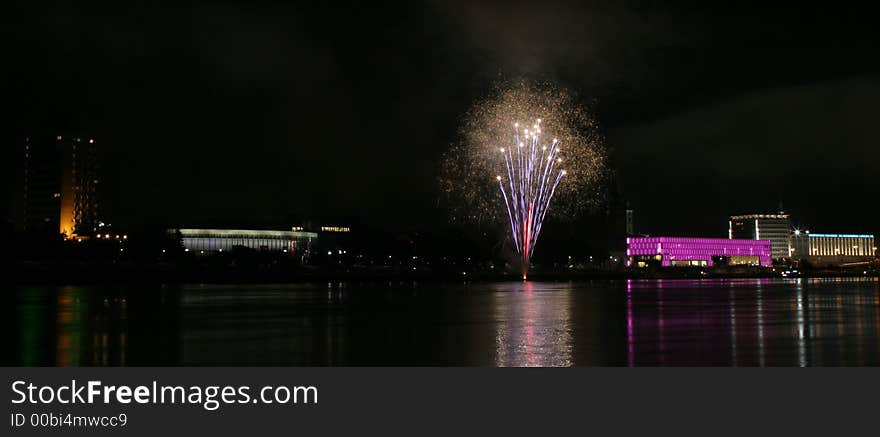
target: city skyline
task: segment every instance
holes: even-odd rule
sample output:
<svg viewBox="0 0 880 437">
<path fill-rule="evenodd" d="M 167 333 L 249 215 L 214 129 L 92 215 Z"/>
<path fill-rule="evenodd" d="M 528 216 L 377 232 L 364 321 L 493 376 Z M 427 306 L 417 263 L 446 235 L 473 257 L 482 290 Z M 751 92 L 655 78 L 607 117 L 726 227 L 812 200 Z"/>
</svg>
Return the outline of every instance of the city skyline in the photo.
<svg viewBox="0 0 880 437">
<path fill-rule="evenodd" d="M 783 6 L 755 8 L 744 5 L 721 11 L 690 1 L 658 8 L 633 5 L 571 5 L 432 3 L 377 7 L 313 5 L 305 7 L 195 3 L 182 10 L 126 6 L 105 10 L 82 5 L 41 8 L 17 3 L 12 68 L 13 128 L 5 133 L 4 172 L 11 188 L 19 146 L 27 136 L 77 130 L 100 139 L 105 163 L 106 210 L 122 223 L 272 220 L 317 214 L 360 217 L 365 223 L 391 230 L 445 224 L 435 185 L 438 156 L 458 138 L 457 128 L 462 111 L 489 91 L 499 77 L 549 79 L 572 91 L 595 112 L 606 139 L 614 181 L 608 189 L 632 204 L 640 230 L 656 234 L 724 235 L 728 215 L 773 210 L 780 201 L 809 228 L 877 233 L 880 206 L 870 201 L 880 188 L 876 173 L 878 135 L 868 114 L 880 92 L 877 57 L 868 55 L 878 41 L 860 9 L 835 5 L 831 10 L 800 6 L 796 17 Z M 19 191 L 8 188 L 2 194 L 9 200 Z M 6 201 L 3 216 L 11 217 L 11 201 Z M 518 25 L 516 37 L 502 30 Z"/>
<path fill-rule="evenodd" d="M 185 416 L 218 424 L 227 417 L 232 432 L 263 422 L 227 412 L 282 414 L 343 413 L 349 402 L 358 411 L 382 378 L 370 369 L 443 373 L 443 367 L 880 367 L 880 140 L 875 103 L 880 100 L 880 36 L 873 16 L 861 5 L 751 2 L 556 0 L 430 0 L 405 2 L 204 0 L 166 4 L 131 2 L 104 5 L 56 0 L 15 1 L 11 4 L 6 68 L 8 127 L 0 132 L 0 247 L 8 271 L 3 305 L 7 339 L 3 363 L 12 373 L 11 429 L 121 430 L 131 414 L 131 430 L 167 427 L 186 432 Z M 688 394 L 687 382 L 649 375 L 636 386 L 598 395 L 627 416 L 652 419 L 659 403 L 692 412 L 673 398 L 681 395 L 714 410 L 739 389 L 747 396 L 719 414 L 744 412 L 763 391 L 863 405 L 838 382 L 827 396 L 797 377 L 768 384 L 749 374 L 755 384 L 723 389 L 698 381 L 699 390 Z M 543 429 L 570 415 L 580 431 L 597 431 L 576 414 L 589 384 L 573 374 L 556 382 L 506 371 L 502 379 L 439 384 L 444 389 L 482 405 L 529 405 L 519 387 L 562 401 L 530 422 Z M 92 395 L 95 380 L 103 380 L 104 402 L 65 402 L 44 368 L 31 377 L 29 367 L 87 367 L 52 370 Z M 126 372 L 150 372 L 151 366 L 186 367 L 178 379 L 194 390 L 210 379 L 203 398 L 180 401 L 177 378 L 124 381 Z M 325 387 L 322 405 L 294 411 L 284 406 L 285 388 L 297 402 L 297 387 Z M 234 366 L 317 369 L 314 381 L 237 370 Z M 497 431 L 509 419 L 468 407 Z M 171 402 L 138 401 L 140 389 L 172 395 Z M 630 414 L 628 399 L 639 399 L 653 415 Z M 84 416 L 120 419 L 119 423 L 83 425 Z M 181 420 L 150 420 L 156 406 Z M 198 368 L 223 368 L 225 381 Z M 103 376 L 100 367 L 135 367 Z M 351 380 L 334 376 L 339 371 L 363 372 Z M 207 409 L 208 389 L 222 411 Z M 274 400 L 243 396 L 252 393 L 274 393 Z M 732 420 L 756 428 L 749 414 Z M 225 400 L 227 393 L 242 395 L 244 403 Z M 405 403 L 419 398 L 401 391 Z"/>
<path fill-rule="evenodd" d="M 70 134 L 66 135 L 47 135 L 25 138 L 23 164 L 25 173 L 18 188 L 24 192 L 23 201 L 14 205 L 11 223 L 18 231 L 52 234 L 56 228 L 67 239 L 77 237 L 89 238 L 97 232 L 99 239 L 106 221 L 110 223 L 115 217 L 99 214 L 98 204 L 101 197 L 98 188 L 100 175 L 96 140 L 88 136 Z M 792 238 L 802 233 L 809 235 L 809 228 L 800 223 L 810 223 L 808 219 L 788 214 L 780 202 L 778 211 L 729 216 L 727 238 L 764 239 L 773 241 L 773 259 L 791 258 Z M 293 231 L 305 230 L 335 232 L 349 232 L 351 227 L 335 225 L 359 222 L 358 218 L 338 218 L 316 220 L 317 213 L 310 216 L 275 218 L 262 222 L 259 227 L 291 225 Z M 602 207 L 624 212 L 623 221 L 612 221 L 610 235 L 651 236 L 649 232 L 635 231 L 634 218 L 636 212 L 628 203 L 618 204 L 605 203 Z M 227 226 L 256 223 L 251 217 L 237 221 L 211 219 L 197 225 L 222 223 Z M 163 222 L 149 223 L 179 227 L 184 224 L 169 217 Z M 715 239 L 717 233 L 709 235 L 696 235 L 692 229 L 683 236 Z M 123 227 L 139 228 L 148 223 L 125 223 Z M 667 231 L 661 230 L 652 234 L 660 235 Z M 327 222 L 336 224 L 328 227 Z"/>
</svg>

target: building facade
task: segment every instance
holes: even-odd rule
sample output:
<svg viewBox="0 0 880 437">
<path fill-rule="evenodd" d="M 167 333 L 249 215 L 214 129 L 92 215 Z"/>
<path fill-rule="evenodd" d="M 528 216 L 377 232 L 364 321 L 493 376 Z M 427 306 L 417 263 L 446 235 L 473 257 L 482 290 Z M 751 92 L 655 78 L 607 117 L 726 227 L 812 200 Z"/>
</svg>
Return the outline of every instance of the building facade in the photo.
<svg viewBox="0 0 880 437">
<path fill-rule="evenodd" d="M 61 233 L 67 238 L 78 236 L 90 236 L 95 232 L 98 221 L 98 162 L 94 138 L 58 135 L 46 138 L 30 137 L 25 139 L 23 223 L 25 230 L 32 232 Z"/>
<path fill-rule="evenodd" d="M 732 265 L 771 266 L 772 242 L 767 240 L 708 238 L 654 237 L 631 237 L 626 239 L 627 243 L 627 266 L 644 267 L 653 264 L 658 264 L 665 267 L 670 266 L 701 266 L 709 267 L 719 264 Z"/>
<path fill-rule="evenodd" d="M 874 235 L 868 234 L 826 234 L 803 232 L 797 232 L 793 238 L 793 257 L 799 259 L 833 257 L 868 258 L 876 256 L 876 249 Z"/>
<path fill-rule="evenodd" d="M 772 249 L 772 259 L 777 260 L 791 257 L 791 227 L 789 214 L 755 214 L 731 216 L 729 223 L 729 239 L 770 240 Z"/>
<path fill-rule="evenodd" d="M 317 241 L 318 233 L 298 231 L 264 230 L 224 229 L 203 229 L 183 228 L 169 230 L 169 233 L 178 235 L 185 250 L 195 252 L 200 254 L 217 252 L 232 251 L 238 248 L 245 248 L 260 251 L 281 252 L 308 256 L 312 249 L 312 245 Z"/>
</svg>

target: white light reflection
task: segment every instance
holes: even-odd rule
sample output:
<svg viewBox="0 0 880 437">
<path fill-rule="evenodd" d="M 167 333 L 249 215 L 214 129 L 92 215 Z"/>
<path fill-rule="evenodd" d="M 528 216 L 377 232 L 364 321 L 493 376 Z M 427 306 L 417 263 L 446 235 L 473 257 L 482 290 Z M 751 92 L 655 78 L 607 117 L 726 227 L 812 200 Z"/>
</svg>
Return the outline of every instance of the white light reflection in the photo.
<svg viewBox="0 0 880 437">
<path fill-rule="evenodd" d="M 758 343 L 759 367 L 765 367 L 765 348 L 764 325 L 763 302 L 761 282 L 759 281 L 757 285 L 756 297 L 758 333 Z"/>
<path fill-rule="evenodd" d="M 821 298 L 814 292 L 807 297 L 808 311 L 812 309 L 811 319 L 814 322 L 809 325 L 809 335 L 811 339 L 811 347 L 812 363 L 821 365 L 821 348 L 822 342 L 816 340 L 820 340 L 822 336 L 822 327 L 821 318 L 819 313 L 821 305 Z"/>
<path fill-rule="evenodd" d="M 805 367 L 807 363 L 806 357 L 805 336 L 805 321 L 803 299 L 803 286 L 802 281 L 799 277 L 795 282 L 797 305 L 797 334 L 798 356 L 798 363 L 799 367 Z"/>
<path fill-rule="evenodd" d="M 571 320 L 572 292 L 570 284 L 537 284 L 533 282 L 517 282 L 496 285 L 494 294 L 496 327 L 496 367 L 564 367 L 573 365 L 573 345 Z"/>
<path fill-rule="evenodd" d="M 734 287 L 733 283 L 731 283 L 729 293 L 729 305 L 730 325 L 731 347 L 731 363 L 734 367 L 738 366 L 737 349 L 737 340 L 736 309 L 736 303 Z"/>
<path fill-rule="evenodd" d="M 862 297 L 860 294 L 855 296 L 855 300 L 854 304 L 856 323 L 856 338 L 859 340 L 856 342 L 857 354 L 857 361 L 858 365 L 862 366 L 866 365 L 864 359 L 864 352 L 862 312 Z"/>
<path fill-rule="evenodd" d="M 841 362 L 845 362 L 846 352 L 845 332 L 843 318 L 843 298 L 840 292 L 839 284 L 835 291 L 837 293 L 835 301 L 836 301 L 836 312 L 837 318 L 836 318 L 838 346 L 837 350 L 839 354 L 838 357 Z M 836 278 L 840 283 L 840 278 Z"/>
<path fill-rule="evenodd" d="M 634 367 L 634 348 L 635 338 L 633 322 L 632 284 L 632 279 L 627 279 L 626 284 L 626 290 L 627 332 L 627 359 L 628 367 Z"/>
</svg>

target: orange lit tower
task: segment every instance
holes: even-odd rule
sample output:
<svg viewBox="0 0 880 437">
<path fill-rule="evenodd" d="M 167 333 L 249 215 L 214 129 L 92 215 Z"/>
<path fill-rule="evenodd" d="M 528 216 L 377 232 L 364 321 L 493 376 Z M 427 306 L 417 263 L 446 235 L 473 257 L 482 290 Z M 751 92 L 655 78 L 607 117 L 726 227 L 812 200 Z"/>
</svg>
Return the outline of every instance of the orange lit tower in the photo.
<svg viewBox="0 0 880 437">
<path fill-rule="evenodd" d="M 95 140 L 89 137 L 57 135 L 49 138 L 28 137 L 25 142 L 24 221 L 25 229 L 38 232 L 61 233 L 67 238 L 91 235 L 96 228 L 98 203 L 97 199 L 98 171 Z"/>
</svg>

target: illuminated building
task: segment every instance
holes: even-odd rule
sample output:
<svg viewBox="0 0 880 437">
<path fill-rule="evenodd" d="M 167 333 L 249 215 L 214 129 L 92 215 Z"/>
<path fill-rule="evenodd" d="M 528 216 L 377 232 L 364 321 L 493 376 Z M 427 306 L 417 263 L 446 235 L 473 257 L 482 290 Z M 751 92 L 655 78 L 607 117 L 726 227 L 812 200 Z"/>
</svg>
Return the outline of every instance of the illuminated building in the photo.
<svg viewBox="0 0 880 437">
<path fill-rule="evenodd" d="M 296 253 L 308 256 L 318 235 L 312 232 L 268 230 L 218 229 L 189 229 L 175 229 L 169 230 L 169 234 L 179 234 L 183 246 L 186 250 L 200 253 L 231 251 L 237 248 L 246 248 L 261 251 Z"/>
<path fill-rule="evenodd" d="M 777 214 L 756 214 L 732 216 L 729 222 L 729 239 L 771 240 L 772 254 L 773 259 L 789 258 L 791 251 L 791 228 L 789 215 L 782 213 Z"/>
<path fill-rule="evenodd" d="M 346 251 L 351 248 L 351 241 L 353 234 L 349 219 L 329 218 L 323 218 L 319 219 L 305 219 L 290 228 L 293 231 L 303 231 L 310 232 L 320 236 L 319 242 L 311 248 L 321 253 L 342 255 Z"/>
<path fill-rule="evenodd" d="M 627 266 L 644 267 L 654 263 L 663 266 L 704 266 L 709 267 L 716 264 L 737 265 L 748 265 L 769 267 L 772 263 L 771 254 L 771 242 L 766 240 L 709 238 L 652 237 L 631 237 L 626 239 L 627 243 Z"/>
<path fill-rule="evenodd" d="M 318 248 L 322 253 L 327 252 L 329 256 L 334 253 L 336 256 L 346 254 L 347 250 L 351 248 L 352 232 L 351 227 L 340 221 L 336 220 L 332 220 L 318 226 L 314 225 L 308 226 L 307 229 L 314 229 L 320 233 L 321 239 L 320 244 Z"/>
<path fill-rule="evenodd" d="M 793 257 L 800 259 L 837 257 L 850 258 L 868 258 L 876 255 L 874 235 L 866 234 L 825 234 L 796 231 L 793 240 Z"/>
<path fill-rule="evenodd" d="M 96 147 L 94 139 L 84 137 L 59 135 L 54 137 L 44 138 L 30 137 L 25 139 L 24 226 L 27 231 L 59 232 L 70 238 L 79 235 L 91 235 L 96 228 L 98 204 L 97 197 L 97 187 L 98 183 Z"/>
</svg>

